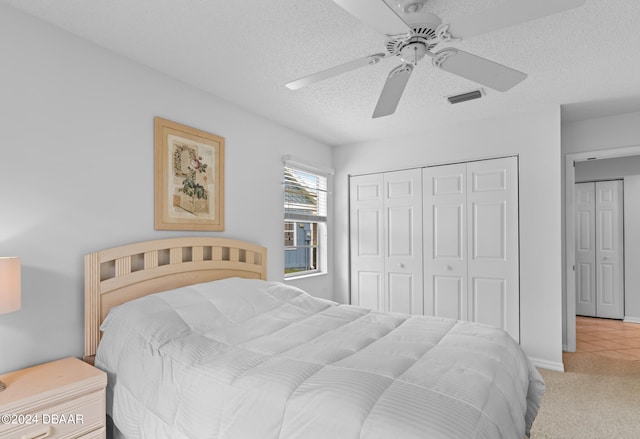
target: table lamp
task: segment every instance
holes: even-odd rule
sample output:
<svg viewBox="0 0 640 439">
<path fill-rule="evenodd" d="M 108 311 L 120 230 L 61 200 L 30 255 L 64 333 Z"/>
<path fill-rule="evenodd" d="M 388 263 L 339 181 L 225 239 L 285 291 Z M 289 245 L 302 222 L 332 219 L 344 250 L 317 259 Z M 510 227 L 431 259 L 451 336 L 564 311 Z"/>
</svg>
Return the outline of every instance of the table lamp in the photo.
<svg viewBox="0 0 640 439">
<path fill-rule="evenodd" d="M 20 259 L 17 257 L 0 257 L 0 314 L 4 314 L 16 311 L 21 308 L 21 290 Z M 0 391 L 5 389 L 6 385 L 0 381 Z"/>
</svg>

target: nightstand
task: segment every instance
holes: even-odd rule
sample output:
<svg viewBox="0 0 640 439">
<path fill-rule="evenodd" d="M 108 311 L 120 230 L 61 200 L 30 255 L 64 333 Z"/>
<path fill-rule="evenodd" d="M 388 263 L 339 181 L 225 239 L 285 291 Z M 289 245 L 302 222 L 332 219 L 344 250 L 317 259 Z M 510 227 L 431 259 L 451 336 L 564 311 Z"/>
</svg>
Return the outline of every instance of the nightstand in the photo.
<svg viewBox="0 0 640 439">
<path fill-rule="evenodd" d="M 75 358 L 67 358 L 2 375 L 0 379 L 7 385 L 7 389 L 0 393 L 0 438 L 17 439 L 65 438 L 102 439 L 106 438 L 105 427 L 105 389 L 107 378 L 105 373 Z"/>
</svg>

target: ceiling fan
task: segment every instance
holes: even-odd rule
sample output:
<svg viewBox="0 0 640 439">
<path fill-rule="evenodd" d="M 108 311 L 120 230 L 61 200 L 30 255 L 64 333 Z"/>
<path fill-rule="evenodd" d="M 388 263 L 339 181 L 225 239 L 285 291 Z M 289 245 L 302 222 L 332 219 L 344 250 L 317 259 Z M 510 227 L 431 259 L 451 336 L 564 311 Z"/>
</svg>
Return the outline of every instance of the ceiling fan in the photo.
<svg viewBox="0 0 640 439">
<path fill-rule="evenodd" d="M 332 0 L 338 5 L 365 24 L 387 36 L 386 51 L 366 56 L 293 81 L 286 84 L 288 88 L 294 90 L 364 66 L 376 64 L 383 59 L 397 56 L 403 62 L 389 73 L 373 114 L 373 118 L 387 116 L 394 113 L 414 68 L 425 56 L 431 59 L 433 66 L 501 92 L 509 90 L 528 76 L 524 73 L 459 49 L 448 47 L 434 51 L 439 44 L 460 41 L 464 39 L 571 9 L 583 5 L 585 0 L 510 0 L 476 14 L 445 23 L 436 15 L 423 9 L 428 0 L 368 0 Z"/>
</svg>

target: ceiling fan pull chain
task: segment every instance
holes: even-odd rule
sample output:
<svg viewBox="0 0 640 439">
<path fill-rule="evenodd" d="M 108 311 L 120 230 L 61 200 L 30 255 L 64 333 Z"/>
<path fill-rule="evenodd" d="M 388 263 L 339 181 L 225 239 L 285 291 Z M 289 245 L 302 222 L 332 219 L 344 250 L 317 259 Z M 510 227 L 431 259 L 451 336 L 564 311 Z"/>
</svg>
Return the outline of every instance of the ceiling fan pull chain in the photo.
<svg viewBox="0 0 640 439">
<path fill-rule="evenodd" d="M 442 24 L 437 27 L 436 32 L 436 36 L 439 42 L 457 42 L 462 40 L 458 38 L 455 38 L 450 34 L 449 29 L 449 24 Z"/>
</svg>

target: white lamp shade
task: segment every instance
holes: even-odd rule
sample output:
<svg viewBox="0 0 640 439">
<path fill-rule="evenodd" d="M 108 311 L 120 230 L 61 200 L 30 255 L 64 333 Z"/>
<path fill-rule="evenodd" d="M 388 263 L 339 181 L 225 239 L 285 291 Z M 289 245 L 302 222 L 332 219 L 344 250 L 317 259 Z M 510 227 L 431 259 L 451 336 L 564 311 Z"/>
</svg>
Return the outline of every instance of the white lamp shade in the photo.
<svg viewBox="0 0 640 439">
<path fill-rule="evenodd" d="M 17 257 L 0 257 L 0 314 L 10 313 L 21 309 L 21 288 L 20 259 Z"/>
</svg>

